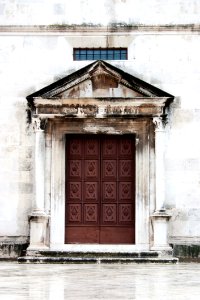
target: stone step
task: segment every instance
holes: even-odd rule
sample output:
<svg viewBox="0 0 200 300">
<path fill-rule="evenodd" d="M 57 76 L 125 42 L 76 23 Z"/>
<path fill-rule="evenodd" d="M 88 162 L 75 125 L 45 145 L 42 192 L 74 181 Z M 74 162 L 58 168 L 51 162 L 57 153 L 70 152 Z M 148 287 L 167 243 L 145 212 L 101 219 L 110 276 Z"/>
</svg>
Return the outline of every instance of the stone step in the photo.
<svg viewBox="0 0 200 300">
<path fill-rule="evenodd" d="M 96 257 L 89 256 L 91 257 L 85 257 L 81 256 L 81 257 L 59 256 L 26 256 L 22 257 L 19 257 L 18 260 L 19 263 L 36 263 L 45 264 L 49 263 L 70 264 L 70 263 L 75 264 L 98 263 L 106 264 L 121 263 L 173 263 L 177 263 L 179 259 L 172 257 L 150 257 L 146 256 L 142 257 L 120 257 L 122 256 L 114 257 L 109 256 L 101 257 Z"/>
<path fill-rule="evenodd" d="M 150 263 L 177 263 L 179 259 L 172 257 L 171 253 L 169 254 L 162 255 L 162 253 L 158 251 L 135 251 L 126 249 L 119 251 L 117 249 L 109 250 L 101 249 L 103 250 L 94 249 L 92 250 L 88 249 L 80 250 L 76 249 L 65 251 L 67 250 L 36 250 L 28 251 L 26 256 L 20 257 L 18 258 L 18 262 L 21 263 L 66 263 Z"/>
<path fill-rule="evenodd" d="M 85 258 L 92 258 L 90 257 L 99 258 L 109 257 L 112 258 L 138 258 L 153 257 L 151 258 L 159 257 L 160 253 L 157 251 L 65 251 L 45 250 L 41 250 L 39 251 L 30 251 L 26 254 L 29 256 L 34 256 L 41 257 L 41 256 L 48 257 L 67 257 L 74 258 L 78 257 Z"/>
</svg>

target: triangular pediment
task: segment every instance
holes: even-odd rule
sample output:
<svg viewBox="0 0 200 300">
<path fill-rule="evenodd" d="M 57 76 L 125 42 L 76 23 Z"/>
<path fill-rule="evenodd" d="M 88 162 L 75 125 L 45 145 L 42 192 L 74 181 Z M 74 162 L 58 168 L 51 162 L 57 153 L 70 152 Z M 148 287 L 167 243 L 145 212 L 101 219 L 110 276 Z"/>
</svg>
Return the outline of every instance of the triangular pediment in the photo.
<svg viewBox="0 0 200 300">
<path fill-rule="evenodd" d="M 160 116 L 165 114 L 165 109 L 173 99 L 173 96 L 123 71 L 104 61 L 97 61 L 63 78 L 28 96 L 27 99 L 30 107 L 36 115 L 56 117 L 68 116 L 81 117 L 92 116 L 97 117 L 118 115 L 137 116 Z"/>
<path fill-rule="evenodd" d="M 32 94 L 27 97 L 28 100 L 38 97 L 46 99 L 88 98 L 111 97 L 129 98 L 140 97 L 171 97 L 173 96 L 139 79 L 125 72 L 120 69 L 115 67 L 108 63 L 103 61 L 97 61 L 61 79 Z"/>
</svg>

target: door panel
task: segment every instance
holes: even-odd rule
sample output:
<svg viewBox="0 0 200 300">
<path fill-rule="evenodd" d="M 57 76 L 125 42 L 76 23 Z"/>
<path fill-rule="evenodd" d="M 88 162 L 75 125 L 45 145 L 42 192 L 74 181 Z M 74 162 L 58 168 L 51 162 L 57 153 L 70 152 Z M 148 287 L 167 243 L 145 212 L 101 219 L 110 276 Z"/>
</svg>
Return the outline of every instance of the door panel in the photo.
<svg viewBox="0 0 200 300">
<path fill-rule="evenodd" d="M 134 228 L 132 227 L 114 227 L 108 226 L 110 227 L 102 227 L 100 231 L 100 244 L 133 244 L 134 242 Z"/>
<path fill-rule="evenodd" d="M 134 193 L 135 179 L 135 157 L 134 136 L 95 136 L 78 135 L 74 136 L 67 136 L 66 151 L 66 210 L 65 233 L 65 243 L 102 243 L 107 244 L 134 243 L 135 223 L 135 197 Z"/>
<path fill-rule="evenodd" d="M 65 229 L 65 233 L 67 240 L 66 238 L 66 243 L 76 244 L 78 243 L 82 244 L 86 243 L 90 244 L 98 244 L 100 243 L 99 238 L 99 226 L 95 227 L 96 226 L 78 226 L 80 227 L 76 226 L 71 227 L 67 226 Z"/>
</svg>

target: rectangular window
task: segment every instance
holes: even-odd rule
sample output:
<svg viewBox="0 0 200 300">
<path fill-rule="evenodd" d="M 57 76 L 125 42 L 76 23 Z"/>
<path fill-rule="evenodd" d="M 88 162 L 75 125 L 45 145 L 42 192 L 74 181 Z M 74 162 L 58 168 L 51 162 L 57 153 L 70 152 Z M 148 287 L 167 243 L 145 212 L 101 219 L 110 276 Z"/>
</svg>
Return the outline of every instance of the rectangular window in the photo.
<svg viewBox="0 0 200 300">
<path fill-rule="evenodd" d="M 127 60 L 128 58 L 127 52 L 127 48 L 74 48 L 73 51 L 73 59 L 78 61 L 83 60 Z"/>
</svg>

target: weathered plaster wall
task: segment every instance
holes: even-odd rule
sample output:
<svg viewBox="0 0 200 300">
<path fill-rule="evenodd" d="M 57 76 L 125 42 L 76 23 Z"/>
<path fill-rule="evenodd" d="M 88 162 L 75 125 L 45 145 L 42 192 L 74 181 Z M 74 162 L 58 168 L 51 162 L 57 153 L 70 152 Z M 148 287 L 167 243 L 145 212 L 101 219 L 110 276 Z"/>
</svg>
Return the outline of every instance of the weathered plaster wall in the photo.
<svg viewBox="0 0 200 300">
<path fill-rule="evenodd" d="M 160 0 L 104 0 L 100 1 L 88 0 L 75 0 L 71 1 L 61 0 L 1 0 L 0 6 L 1 24 L 26 25 L 56 24 L 58 23 L 73 24 L 92 23 L 105 25 L 111 22 L 121 22 L 137 24 L 186 24 L 199 22 L 199 16 L 200 2 L 197 0 L 170 0 L 166 1 Z"/>
<path fill-rule="evenodd" d="M 170 107 L 169 122 L 166 127 L 166 150 L 165 154 L 166 176 L 166 207 L 172 210 L 173 215 L 170 224 L 170 242 L 200 242 L 200 141 L 199 137 L 200 119 L 200 103 L 199 99 L 200 89 L 199 55 L 200 43 L 199 32 L 174 30 L 169 32 L 153 28 L 149 31 L 138 30 L 111 34 L 108 30 L 104 32 L 99 32 L 95 28 L 89 35 L 77 31 L 73 33 L 43 32 L 37 27 L 36 33 L 19 33 L 0 32 L 0 105 L 1 109 L 0 128 L 1 132 L 0 155 L 0 239 L 7 240 L 14 238 L 25 241 L 28 234 L 28 214 L 31 210 L 32 201 L 34 196 L 33 175 L 33 134 L 26 121 L 26 96 L 48 84 L 84 66 L 90 62 L 73 62 L 73 47 L 128 47 L 129 60 L 111 62 L 116 66 L 176 96 L 175 103 Z M 198 24 L 199 20 L 200 4 L 199 0 L 167 0 L 164 5 L 162 0 L 145 1 L 117 0 L 98 1 L 90 0 L 81 1 L 47 0 L 0 0 L 0 25 L 29 25 L 76 24 L 91 23 L 91 25 L 118 22 L 130 24 L 159 24 L 163 25 L 176 24 Z"/>
<path fill-rule="evenodd" d="M 182 101 L 183 105 L 179 104 L 173 111 L 169 125 L 169 130 L 166 143 L 166 159 L 165 163 L 166 169 L 166 205 L 170 208 L 172 208 L 172 217 L 170 227 L 171 241 L 177 243 L 183 241 L 187 243 L 194 242 L 199 242 L 200 222 L 200 204 L 199 200 L 200 194 L 200 158 L 199 154 L 200 148 L 199 134 L 200 122 L 200 112 L 199 105 L 195 106 L 190 99 L 198 98 L 197 94 L 193 93 L 188 97 L 188 107 L 190 102 L 191 107 L 184 108 L 184 101 Z"/>
<path fill-rule="evenodd" d="M 91 36 L 83 37 L 51 35 L 45 34 L 41 36 L 34 35 L 0 36 L 0 44 L 1 70 L 0 74 L 1 90 L 1 98 L 0 103 L 2 112 L 0 121 L 1 137 L 0 157 L 1 163 L 0 177 L 1 185 L 0 195 L 1 207 L 0 225 L 1 231 L 0 235 L 4 237 L 9 236 L 19 236 L 23 239 L 28 233 L 27 213 L 30 213 L 32 200 L 34 195 L 33 178 L 33 137 L 31 129 L 26 124 L 26 96 L 44 86 L 84 66 L 90 62 L 73 62 L 72 55 L 73 47 L 82 46 L 99 46 L 104 47 L 108 45 L 114 47 L 121 45 L 129 47 L 129 60 L 111 62 L 116 66 L 176 96 L 176 99 L 170 110 L 170 117 L 166 129 L 166 206 L 172 210 L 173 214 L 170 229 L 170 241 L 185 240 L 199 240 L 200 225 L 200 167 L 200 142 L 198 138 L 200 125 L 200 104 L 198 95 L 200 94 L 200 75 L 198 67 L 200 62 L 198 50 L 200 46 L 200 36 L 189 32 L 187 34 L 175 33 L 168 34 L 162 33 L 147 33 L 137 33 L 124 36 L 109 36 L 102 34 L 98 38 L 95 32 Z"/>
<path fill-rule="evenodd" d="M 0 54 L 1 60 L 0 74 L 1 82 L 1 93 L 0 98 L 1 114 L 0 123 L 1 135 L 0 158 L 1 163 L 0 180 L 0 204 L 1 208 L 0 225 L 0 236 L 7 240 L 11 238 L 7 236 L 21 236 L 20 239 L 23 239 L 28 234 L 27 225 L 27 214 L 33 194 L 31 155 L 32 155 L 32 139 L 26 129 L 26 104 L 24 98 L 24 92 L 22 92 L 24 78 L 20 70 L 20 65 L 19 57 L 21 57 L 20 50 L 21 49 L 19 39 L 5 38 L 1 39 Z"/>
</svg>

